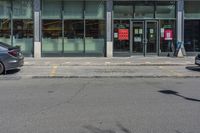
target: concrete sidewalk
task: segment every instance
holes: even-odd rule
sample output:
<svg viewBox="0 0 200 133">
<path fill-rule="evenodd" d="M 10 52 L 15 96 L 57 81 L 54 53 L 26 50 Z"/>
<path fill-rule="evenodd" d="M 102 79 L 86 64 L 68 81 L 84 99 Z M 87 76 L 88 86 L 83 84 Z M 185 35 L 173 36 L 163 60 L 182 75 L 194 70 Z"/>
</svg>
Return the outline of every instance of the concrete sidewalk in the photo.
<svg viewBox="0 0 200 133">
<path fill-rule="evenodd" d="M 105 58 L 97 58 L 92 57 L 74 58 L 43 58 L 39 59 L 29 58 L 25 58 L 25 65 L 17 71 L 10 71 L 5 75 L 0 76 L 0 80 L 3 79 L 5 80 L 19 77 L 20 78 L 106 78 L 164 78 L 200 78 L 200 67 L 194 64 L 194 57 L 177 58 L 165 57 L 147 57 L 133 56 L 135 57 Z"/>
<path fill-rule="evenodd" d="M 25 62 L 24 65 L 27 66 L 50 66 L 54 65 L 61 66 L 108 66 L 106 65 L 115 66 L 178 66 L 193 65 L 194 63 L 194 57 L 193 56 L 181 58 L 169 57 L 161 57 L 153 56 L 147 57 L 139 56 L 136 56 L 132 57 L 115 57 L 111 58 L 99 57 L 61 57 L 35 59 L 33 58 L 25 58 Z"/>
</svg>

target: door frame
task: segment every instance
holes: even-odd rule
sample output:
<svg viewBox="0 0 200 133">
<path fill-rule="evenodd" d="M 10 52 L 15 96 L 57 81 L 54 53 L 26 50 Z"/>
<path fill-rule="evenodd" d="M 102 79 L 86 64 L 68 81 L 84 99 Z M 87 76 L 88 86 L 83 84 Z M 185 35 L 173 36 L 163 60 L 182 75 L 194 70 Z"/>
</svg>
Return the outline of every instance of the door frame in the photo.
<svg viewBox="0 0 200 133">
<path fill-rule="evenodd" d="M 132 20 L 130 26 L 130 54 L 133 55 L 141 55 L 145 56 L 144 53 L 145 53 L 144 48 L 145 50 L 144 45 L 144 41 L 145 35 L 144 33 L 143 36 L 143 41 L 142 39 L 143 45 L 142 43 L 143 47 L 143 52 L 139 53 L 141 52 L 133 53 L 133 24 L 134 22 L 138 23 L 136 22 L 141 23 L 142 23 L 143 27 L 143 32 L 145 33 L 145 21 L 143 20 Z"/>
<path fill-rule="evenodd" d="M 151 55 L 155 55 L 159 56 L 159 21 L 157 20 L 131 20 L 130 27 L 130 54 L 131 56 L 136 55 L 144 55 L 142 56 Z M 133 23 L 135 22 L 139 22 L 143 23 L 143 28 L 144 32 L 143 35 L 144 39 L 142 40 L 143 44 L 143 53 L 133 53 L 133 49 L 132 51 L 133 45 Z M 154 53 L 147 53 L 147 24 L 148 22 L 152 22 L 156 23 L 156 52 Z"/>
</svg>

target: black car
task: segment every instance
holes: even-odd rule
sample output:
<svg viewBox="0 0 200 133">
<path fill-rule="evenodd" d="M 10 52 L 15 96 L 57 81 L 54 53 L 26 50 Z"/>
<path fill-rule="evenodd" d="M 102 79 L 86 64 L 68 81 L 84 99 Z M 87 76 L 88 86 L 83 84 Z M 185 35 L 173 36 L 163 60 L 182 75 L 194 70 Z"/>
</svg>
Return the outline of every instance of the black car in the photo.
<svg viewBox="0 0 200 133">
<path fill-rule="evenodd" d="M 21 52 L 19 47 L 13 47 L 5 43 L 1 42 L 0 43 L 0 74 L 5 73 L 6 73 L 7 70 L 12 70 L 17 68 L 23 66 L 24 62 L 24 57 L 22 53 Z"/>
</svg>

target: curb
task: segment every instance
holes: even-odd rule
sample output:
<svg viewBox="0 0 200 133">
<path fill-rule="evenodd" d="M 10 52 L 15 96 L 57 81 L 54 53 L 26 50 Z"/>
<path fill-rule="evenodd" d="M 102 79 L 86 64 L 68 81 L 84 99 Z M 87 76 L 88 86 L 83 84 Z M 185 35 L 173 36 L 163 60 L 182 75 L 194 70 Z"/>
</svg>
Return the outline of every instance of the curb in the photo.
<svg viewBox="0 0 200 133">
<path fill-rule="evenodd" d="M 68 64 L 55 64 L 58 66 L 181 66 L 196 65 L 194 64 L 70 64 L 72 65 Z M 26 64 L 23 66 L 51 66 L 54 64 L 50 64 L 46 65 L 42 64 L 38 65 L 37 63 L 37 65 L 33 64 Z"/>
<path fill-rule="evenodd" d="M 14 80 L 29 79 L 78 79 L 80 78 L 85 79 L 83 78 L 88 79 L 96 79 L 111 78 L 115 79 L 120 78 L 134 79 L 139 78 L 147 79 L 152 78 L 152 79 L 165 78 L 177 78 L 182 79 L 197 78 L 199 79 L 200 78 L 200 74 L 199 76 L 6 76 L 0 77 L 0 81 L 5 80 L 5 81 Z"/>
<path fill-rule="evenodd" d="M 104 78 L 200 78 L 200 76 L 33 76 L 30 78 L 35 79 L 64 79 L 79 78 L 95 78 L 99 79 Z"/>
</svg>

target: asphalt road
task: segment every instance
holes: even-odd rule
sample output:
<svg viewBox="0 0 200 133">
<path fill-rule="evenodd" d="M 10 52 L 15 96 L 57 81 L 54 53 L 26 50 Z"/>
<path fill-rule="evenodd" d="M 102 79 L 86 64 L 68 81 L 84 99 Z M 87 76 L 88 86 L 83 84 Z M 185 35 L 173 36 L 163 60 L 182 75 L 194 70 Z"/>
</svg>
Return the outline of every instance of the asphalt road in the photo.
<svg viewBox="0 0 200 133">
<path fill-rule="evenodd" d="M 93 78 L 49 79 L 14 78 L 12 79 L 0 79 L 0 133 L 200 133 L 200 85 L 199 78 L 177 78 L 113 78 Z"/>
</svg>

